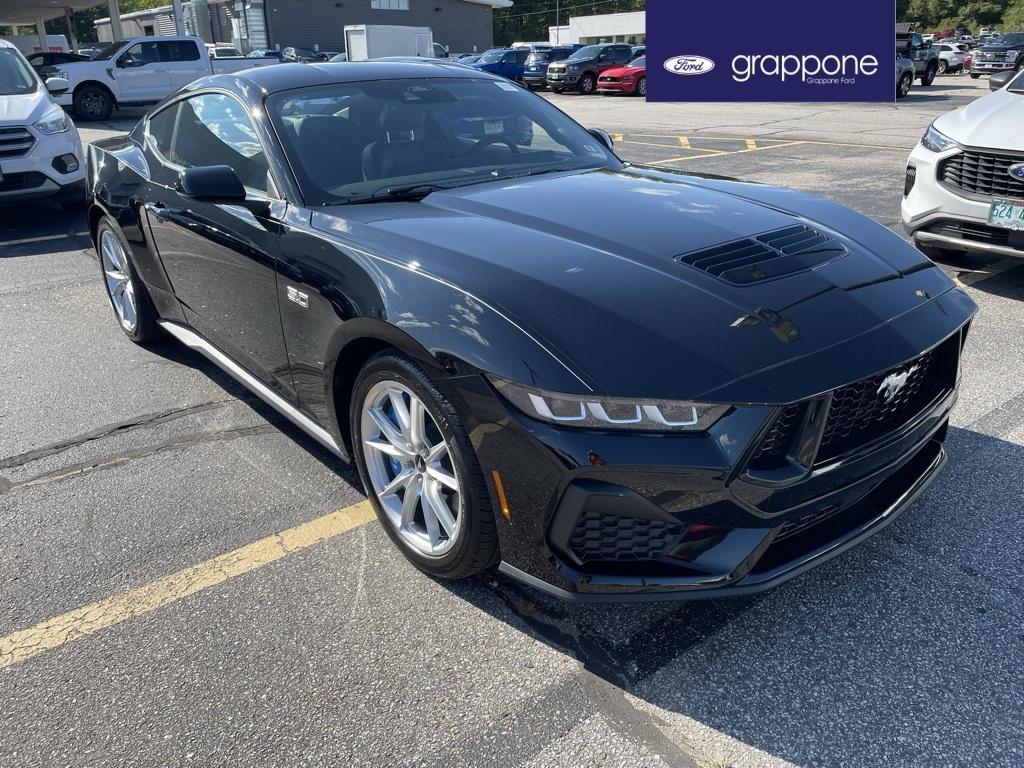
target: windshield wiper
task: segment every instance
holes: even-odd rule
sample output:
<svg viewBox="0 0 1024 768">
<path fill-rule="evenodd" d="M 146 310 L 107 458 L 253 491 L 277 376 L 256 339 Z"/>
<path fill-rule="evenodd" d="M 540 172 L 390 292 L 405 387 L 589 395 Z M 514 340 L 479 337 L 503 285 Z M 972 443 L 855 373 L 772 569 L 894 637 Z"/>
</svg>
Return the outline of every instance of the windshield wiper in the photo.
<svg viewBox="0 0 1024 768">
<path fill-rule="evenodd" d="M 415 200 L 421 200 L 433 192 L 452 188 L 453 185 L 449 185 L 425 183 L 413 183 L 404 185 L 386 185 L 368 194 L 358 194 L 345 198 L 340 202 L 349 203 L 364 203 Z"/>
</svg>

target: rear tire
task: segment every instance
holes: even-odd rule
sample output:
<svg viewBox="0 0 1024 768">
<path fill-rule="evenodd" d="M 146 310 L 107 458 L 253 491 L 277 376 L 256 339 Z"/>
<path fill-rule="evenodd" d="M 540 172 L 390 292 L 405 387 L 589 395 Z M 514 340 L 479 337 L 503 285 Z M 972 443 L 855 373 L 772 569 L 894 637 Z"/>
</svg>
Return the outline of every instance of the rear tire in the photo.
<svg viewBox="0 0 1024 768">
<path fill-rule="evenodd" d="M 927 67 L 925 74 L 920 77 L 921 85 L 926 87 L 932 84 L 938 70 L 938 65 L 933 63 Z"/>
<path fill-rule="evenodd" d="M 483 473 L 467 432 L 450 402 L 418 364 L 396 352 L 384 352 L 370 359 L 357 376 L 349 406 L 352 449 L 364 487 L 383 528 L 405 557 L 419 569 L 436 578 L 457 579 L 472 576 L 499 562 L 496 523 Z"/>
<path fill-rule="evenodd" d="M 940 59 L 937 70 L 937 74 L 944 74 L 947 72 L 948 66 L 946 61 Z"/>
<path fill-rule="evenodd" d="M 110 92 L 100 86 L 90 85 L 84 85 L 75 90 L 73 98 L 73 106 L 75 114 L 84 121 L 101 121 L 109 118 L 113 110 L 114 102 Z"/>
<path fill-rule="evenodd" d="M 96 236 L 97 250 L 107 295 L 121 330 L 135 343 L 145 345 L 157 338 L 159 329 L 156 323 L 158 316 L 145 286 L 131 262 L 130 247 L 114 221 L 105 215 L 99 222 Z"/>
</svg>

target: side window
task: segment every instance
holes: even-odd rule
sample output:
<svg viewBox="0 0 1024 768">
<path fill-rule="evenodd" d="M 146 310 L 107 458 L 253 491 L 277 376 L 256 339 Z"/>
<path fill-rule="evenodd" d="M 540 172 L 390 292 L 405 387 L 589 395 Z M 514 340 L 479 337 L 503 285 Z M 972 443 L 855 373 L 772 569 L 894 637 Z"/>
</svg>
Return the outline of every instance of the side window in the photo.
<svg viewBox="0 0 1024 768">
<path fill-rule="evenodd" d="M 244 107 L 233 98 L 222 94 L 206 93 L 179 102 L 171 145 L 170 162 L 183 167 L 192 167 L 216 165 L 228 165 L 233 169 L 248 190 L 264 194 L 268 191 L 268 163 L 252 122 Z"/>
<path fill-rule="evenodd" d="M 27 59 L 30 65 L 34 67 L 41 66 L 44 62 L 44 58 L 40 53 L 35 55 L 31 56 Z"/>
<path fill-rule="evenodd" d="M 187 40 L 181 41 L 163 41 L 156 43 L 159 50 L 161 60 L 166 62 L 199 61 L 200 56 L 197 44 L 193 41 Z"/>
<path fill-rule="evenodd" d="M 171 154 L 171 146 L 179 104 L 173 104 L 154 115 L 149 119 L 146 131 L 150 148 L 163 158 L 169 161 Z"/>
<path fill-rule="evenodd" d="M 524 64 L 530 53 L 529 49 L 524 49 L 516 52 L 516 59 L 518 64 Z"/>
<path fill-rule="evenodd" d="M 156 42 L 141 42 L 132 46 L 120 57 L 119 61 L 126 67 L 136 67 L 154 63 L 159 61 L 159 54 Z"/>
</svg>

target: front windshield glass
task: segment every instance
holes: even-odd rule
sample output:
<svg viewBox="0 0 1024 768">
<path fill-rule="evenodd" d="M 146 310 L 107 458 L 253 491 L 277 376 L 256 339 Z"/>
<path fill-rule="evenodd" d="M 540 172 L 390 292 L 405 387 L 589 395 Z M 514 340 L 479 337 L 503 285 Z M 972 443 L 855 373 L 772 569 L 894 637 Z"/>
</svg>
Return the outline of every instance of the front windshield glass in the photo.
<svg viewBox="0 0 1024 768">
<path fill-rule="evenodd" d="M 38 81 L 30 67 L 25 62 L 17 51 L 6 47 L 0 49 L 0 96 L 23 95 L 35 93 L 38 87 Z"/>
<path fill-rule="evenodd" d="M 487 64 L 496 63 L 501 61 L 506 52 L 502 50 L 496 50 L 494 51 L 490 51 L 484 54 L 477 62 Z"/>
<path fill-rule="evenodd" d="M 990 44 L 1003 46 L 1016 45 L 1024 43 L 1024 33 L 1010 33 L 998 36 L 989 42 Z"/>
<path fill-rule="evenodd" d="M 596 58 L 601 50 L 601 46 L 592 45 L 594 46 L 587 46 L 578 50 L 569 57 L 568 60 L 588 60 Z"/>
<path fill-rule="evenodd" d="M 286 154 L 308 204 L 360 203 L 397 195 L 400 188 L 446 188 L 559 171 L 622 167 L 619 160 L 588 132 L 549 103 L 508 82 L 457 78 L 421 78 L 336 84 L 290 90 L 275 94 L 267 100 L 267 112 L 285 147 Z"/>
<path fill-rule="evenodd" d="M 119 51 L 124 47 L 124 42 L 115 42 L 101 50 L 92 57 L 92 60 L 109 60 Z"/>
</svg>

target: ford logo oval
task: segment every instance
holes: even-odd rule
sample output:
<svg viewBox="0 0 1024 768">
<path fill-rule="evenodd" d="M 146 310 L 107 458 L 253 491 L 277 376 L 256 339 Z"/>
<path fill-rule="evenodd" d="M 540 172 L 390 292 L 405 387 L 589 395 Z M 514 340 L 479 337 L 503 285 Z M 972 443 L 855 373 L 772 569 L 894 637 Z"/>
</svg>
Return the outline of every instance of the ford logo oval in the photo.
<svg viewBox="0 0 1024 768">
<path fill-rule="evenodd" d="M 1019 164 L 1012 165 L 1008 168 L 1008 172 L 1010 176 L 1014 178 L 1019 180 L 1024 181 L 1024 163 L 1017 163 Z"/>
<path fill-rule="evenodd" d="M 664 62 L 664 68 L 668 71 L 674 74 L 688 76 L 705 74 L 714 69 L 715 63 L 710 59 L 702 56 L 692 55 L 678 55 L 669 59 Z"/>
</svg>

